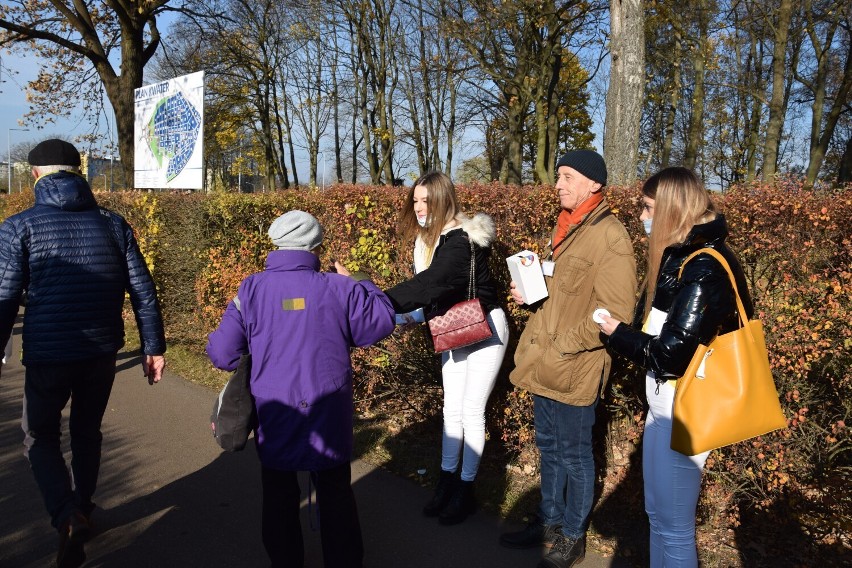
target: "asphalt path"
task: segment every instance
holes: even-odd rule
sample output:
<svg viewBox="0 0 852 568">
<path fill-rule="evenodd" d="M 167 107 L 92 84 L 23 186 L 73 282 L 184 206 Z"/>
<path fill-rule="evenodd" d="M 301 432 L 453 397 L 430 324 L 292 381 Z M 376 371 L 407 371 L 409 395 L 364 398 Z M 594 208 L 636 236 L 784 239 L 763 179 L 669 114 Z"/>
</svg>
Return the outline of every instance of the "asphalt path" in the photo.
<svg viewBox="0 0 852 568">
<path fill-rule="evenodd" d="M 140 357 L 122 351 L 118 357 L 116 381 L 103 424 L 104 441 L 101 471 L 94 516 L 95 536 L 87 545 L 87 567 L 156 568 L 187 567 L 268 567 L 260 535 L 260 468 L 252 443 L 241 453 L 224 453 L 216 446 L 209 428 L 209 415 L 215 393 L 167 372 L 158 385 L 150 386 L 142 375 Z M 499 533 L 523 528 L 480 511 L 458 526 L 445 527 L 419 513 L 430 494 L 428 489 L 357 459 L 352 466 L 354 487 L 364 534 L 366 568 L 534 568 L 542 556 L 543 550 L 510 550 L 498 546 Z M 53 566 L 58 537 L 50 525 L 23 451 L 20 421 L 24 371 L 19 362 L 12 361 L 3 368 L 0 380 L 0 568 L 42 568 Z M 310 528 L 317 525 L 315 501 L 311 510 L 306 494 L 308 477 L 302 475 L 302 518 L 306 549 L 306 568 L 322 568 L 319 532 Z M 582 568 L 621 566 L 619 562 L 596 555 L 589 549 Z"/>
</svg>

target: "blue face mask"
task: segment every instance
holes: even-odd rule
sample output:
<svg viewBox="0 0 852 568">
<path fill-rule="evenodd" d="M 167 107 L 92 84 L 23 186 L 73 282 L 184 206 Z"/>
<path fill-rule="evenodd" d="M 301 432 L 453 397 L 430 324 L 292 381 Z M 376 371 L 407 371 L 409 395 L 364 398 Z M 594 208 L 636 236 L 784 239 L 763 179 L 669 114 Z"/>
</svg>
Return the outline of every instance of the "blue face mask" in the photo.
<svg viewBox="0 0 852 568">
<path fill-rule="evenodd" d="M 646 219 L 642 221 L 644 229 L 646 233 L 646 234 L 650 236 L 652 228 L 652 223 L 653 219 Z"/>
<path fill-rule="evenodd" d="M 421 228 L 426 226 L 428 217 L 425 217 L 421 220 L 418 216 L 417 221 Z"/>
</svg>

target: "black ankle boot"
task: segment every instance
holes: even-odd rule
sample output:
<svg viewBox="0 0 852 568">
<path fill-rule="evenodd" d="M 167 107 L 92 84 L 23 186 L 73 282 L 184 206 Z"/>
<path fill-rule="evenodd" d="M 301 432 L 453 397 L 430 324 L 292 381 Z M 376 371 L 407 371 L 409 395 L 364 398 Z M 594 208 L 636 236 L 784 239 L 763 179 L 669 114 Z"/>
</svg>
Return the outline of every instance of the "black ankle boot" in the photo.
<svg viewBox="0 0 852 568">
<path fill-rule="evenodd" d="M 473 487 L 474 481 L 460 481 L 449 502 L 439 516 L 439 522 L 444 525 L 454 525 L 463 522 L 467 517 L 475 511 L 476 506 Z"/>
<path fill-rule="evenodd" d="M 444 509 L 450 501 L 456 487 L 457 479 L 454 472 L 450 472 L 442 470 L 433 495 L 423 509 L 423 514 L 428 517 L 434 517 L 439 515 Z"/>
</svg>

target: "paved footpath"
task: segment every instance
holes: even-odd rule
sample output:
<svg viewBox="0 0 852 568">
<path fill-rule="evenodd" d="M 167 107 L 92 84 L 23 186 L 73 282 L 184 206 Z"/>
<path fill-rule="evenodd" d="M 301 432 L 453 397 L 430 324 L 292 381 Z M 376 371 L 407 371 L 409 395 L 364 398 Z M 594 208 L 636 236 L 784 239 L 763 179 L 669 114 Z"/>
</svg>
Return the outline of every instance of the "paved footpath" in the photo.
<svg viewBox="0 0 852 568">
<path fill-rule="evenodd" d="M 120 352 L 117 378 L 103 425 L 104 451 L 95 515 L 96 535 L 86 548 L 89 559 L 84 566 L 125 568 L 222 567 L 249 568 L 269 566 L 260 540 L 260 469 L 252 444 L 243 452 L 231 454 L 220 451 L 209 432 L 208 417 L 215 393 L 168 373 L 160 384 L 151 387 L 143 377 L 139 357 Z M 542 555 L 542 550 L 508 550 L 497 545 L 500 532 L 522 528 L 480 512 L 456 527 L 445 527 L 419 513 L 430 493 L 426 488 L 360 461 L 353 462 L 353 481 L 365 538 L 365 568 L 534 568 Z M 4 367 L 0 381 L 0 568 L 44 568 L 52 566 L 58 537 L 51 527 L 23 452 L 20 419 L 24 368 L 16 361 Z M 302 507 L 307 559 L 304 568 L 322 567 L 318 532 L 311 531 L 307 498 Z M 589 551 L 582 568 L 621 566 L 617 561 L 596 556 Z M 302 477 L 303 494 L 308 485 Z"/>
</svg>

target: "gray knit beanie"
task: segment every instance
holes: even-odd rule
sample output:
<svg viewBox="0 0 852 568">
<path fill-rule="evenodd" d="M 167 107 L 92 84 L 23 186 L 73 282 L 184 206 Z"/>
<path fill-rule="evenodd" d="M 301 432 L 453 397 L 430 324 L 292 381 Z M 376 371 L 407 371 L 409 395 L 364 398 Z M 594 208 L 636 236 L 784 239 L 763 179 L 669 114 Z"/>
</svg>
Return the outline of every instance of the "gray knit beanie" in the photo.
<svg viewBox="0 0 852 568">
<path fill-rule="evenodd" d="M 308 213 L 298 210 L 292 210 L 278 217 L 270 226 L 268 234 L 275 246 L 282 250 L 301 250 L 310 251 L 320 246 L 323 240 L 323 230 L 317 219 Z"/>
<path fill-rule="evenodd" d="M 605 186 L 607 182 L 607 170 L 606 165 L 602 156 L 593 150 L 574 150 L 566 153 L 559 159 L 556 165 L 557 172 L 560 166 L 567 166 L 574 169 L 590 179 Z"/>
</svg>

